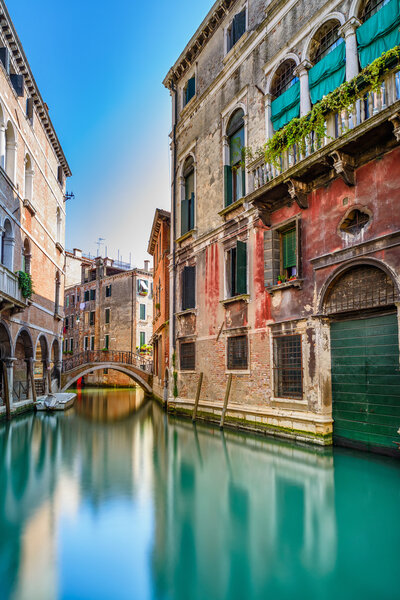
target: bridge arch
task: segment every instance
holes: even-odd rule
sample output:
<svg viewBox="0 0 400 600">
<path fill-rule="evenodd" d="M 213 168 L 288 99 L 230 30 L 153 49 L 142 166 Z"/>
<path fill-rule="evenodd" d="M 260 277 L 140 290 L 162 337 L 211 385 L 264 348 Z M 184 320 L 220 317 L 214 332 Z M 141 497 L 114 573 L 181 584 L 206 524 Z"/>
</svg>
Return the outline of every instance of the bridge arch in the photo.
<svg viewBox="0 0 400 600">
<path fill-rule="evenodd" d="M 65 374 L 68 378 L 67 382 L 62 385 L 61 391 L 64 392 L 75 383 L 77 380 L 94 371 L 105 369 L 112 369 L 126 374 L 133 380 L 140 385 L 145 392 L 152 394 L 152 387 L 139 375 L 131 368 L 128 366 L 117 364 L 113 362 L 107 362 L 103 363 L 99 363 L 88 365 L 85 369 L 80 369 L 78 373 L 75 370 L 75 375 L 72 371 L 71 375 Z"/>
</svg>

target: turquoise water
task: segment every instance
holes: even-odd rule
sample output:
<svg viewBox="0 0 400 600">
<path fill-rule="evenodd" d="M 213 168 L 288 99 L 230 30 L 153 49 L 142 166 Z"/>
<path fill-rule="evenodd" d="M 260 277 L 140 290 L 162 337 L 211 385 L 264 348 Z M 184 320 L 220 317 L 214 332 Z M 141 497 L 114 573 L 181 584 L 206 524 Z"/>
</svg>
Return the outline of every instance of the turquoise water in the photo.
<svg viewBox="0 0 400 600">
<path fill-rule="evenodd" d="M 162 600 L 267 599 L 400 599 L 400 461 L 346 450 L 326 451 L 232 433 L 167 417 L 155 403 L 143 403 L 139 392 L 107 391 L 81 393 L 76 409 L 60 415 L 26 415 L 0 427 L 0 599 L 158 599 Z"/>
</svg>

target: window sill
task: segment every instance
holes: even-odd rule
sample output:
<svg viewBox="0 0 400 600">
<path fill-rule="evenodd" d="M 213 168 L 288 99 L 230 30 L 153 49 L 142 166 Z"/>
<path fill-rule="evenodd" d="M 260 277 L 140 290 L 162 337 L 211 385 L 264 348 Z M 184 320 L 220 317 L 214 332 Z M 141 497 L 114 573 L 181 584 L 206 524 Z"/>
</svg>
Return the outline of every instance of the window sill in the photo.
<svg viewBox="0 0 400 600">
<path fill-rule="evenodd" d="M 277 291 L 283 290 L 294 287 L 300 289 L 302 288 L 303 283 L 304 279 L 297 279 L 283 283 L 271 286 L 266 287 L 266 290 L 272 295 Z"/>
<path fill-rule="evenodd" d="M 61 253 L 65 252 L 64 251 L 64 249 L 61 243 L 57 241 L 55 245 L 57 250 Z"/>
<path fill-rule="evenodd" d="M 26 199 L 24 199 L 23 202 L 23 206 L 29 211 L 32 216 L 35 216 L 36 212 L 37 212 L 30 200 Z"/>
<path fill-rule="evenodd" d="M 193 235 L 196 231 L 196 229 L 192 229 L 181 236 L 174 241 L 178 244 L 189 238 L 193 236 Z"/>
<path fill-rule="evenodd" d="M 62 315 L 58 314 L 60 313 L 55 312 L 54 315 L 54 319 L 60 321 L 63 319 Z"/>
<path fill-rule="evenodd" d="M 250 375 L 251 373 L 250 369 L 226 369 L 225 372 L 226 374 L 239 375 Z"/>
<path fill-rule="evenodd" d="M 197 96 L 197 94 L 194 94 L 190 99 L 183 107 L 181 111 L 179 116 L 180 118 L 185 116 L 186 112 L 188 112 L 189 108 L 193 105 L 193 101 Z"/>
<path fill-rule="evenodd" d="M 307 407 L 308 403 L 307 400 L 298 397 L 294 398 L 282 397 L 271 397 L 271 403 L 273 403 L 280 404 L 278 403 L 287 404 L 298 404 L 303 406 L 306 405 Z"/>
<path fill-rule="evenodd" d="M 243 295 L 239 295 L 229 298 L 225 299 L 220 301 L 221 304 L 226 305 L 239 301 L 243 301 L 249 304 L 250 296 L 249 294 L 241 294 Z"/>
<path fill-rule="evenodd" d="M 235 56 L 238 51 L 239 53 L 239 51 L 247 39 L 249 34 L 249 31 L 245 31 L 243 34 L 232 47 L 227 53 L 223 59 L 223 64 L 225 65 L 229 62 L 231 58 Z"/>
<path fill-rule="evenodd" d="M 223 217 L 241 206 L 244 204 L 244 196 L 233 203 L 229 205 L 219 212 L 218 214 Z"/>
<path fill-rule="evenodd" d="M 192 374 L 197 374 L 197 371 L 195 370 L 179 370 L 178 373 L 179 375 Z"/>
<path fill-rule="evenodd" d="M 195 308 L 190 308 L 179 312 L 176 312 L 175 315 L 176 316 L 178 317 L 193 314 L 197 315 L 197 309 Z"/>
</svg>

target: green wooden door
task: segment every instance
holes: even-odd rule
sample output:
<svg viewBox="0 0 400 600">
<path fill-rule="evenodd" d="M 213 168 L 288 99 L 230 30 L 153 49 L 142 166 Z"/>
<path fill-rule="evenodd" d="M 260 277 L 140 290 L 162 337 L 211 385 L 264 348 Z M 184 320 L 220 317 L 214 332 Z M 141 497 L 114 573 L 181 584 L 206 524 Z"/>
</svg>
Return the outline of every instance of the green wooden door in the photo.
<svg viewBox="0 0 400 600">
<path fill-rule="evenodd" d="M 333 435 L 336 442 L 361 444 L 370 447 L 378 447 L 383 450 L 397 450 L 394 441 L 400 441 L 400 437 L 397 432 L 400 426 L 400 382 L 397 314 L 389 314 L 382 316 L 331 323 L 332 388 L 333 415 L 334 423 Z"/>
</svg>

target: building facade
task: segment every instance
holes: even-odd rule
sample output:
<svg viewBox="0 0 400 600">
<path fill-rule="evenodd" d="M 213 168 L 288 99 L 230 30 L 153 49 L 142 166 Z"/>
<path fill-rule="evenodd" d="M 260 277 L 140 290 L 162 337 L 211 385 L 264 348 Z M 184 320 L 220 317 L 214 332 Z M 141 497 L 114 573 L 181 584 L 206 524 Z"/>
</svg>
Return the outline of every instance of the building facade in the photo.
<svg viewBox="0 0 400 600">
<path fill-rule="evenodd" d="M 19 39 L 4 2 L 0 1 L 1 24 L 0 31 L 0 224 L 1 240 L 0 271 L 0 346 L 1 368 L 0 417 L 30 408 L 37 394 L 57 389 L 60 376 L 64 277 L 65 183 L 71 172 L 49 116 L 48 108 L 41 96 Z"/>
<path fill-rule="evenodd" d="M 400 159 L 399 0 L 306 1 L 218 0 L 165 78 L 173 102 L 172 144 L 171 351 L 175 363 L 169 400 L 170 410 L 191 413 L 200 373 L 204 374 L 199 410 L 202 417 L 219 421 L 225 394 L 229 391 L 226 421 L 236 426 L 323 444 L 335 441 L 392 452 L 400 423 L 400 393 L 398 328 L 400 216 L 397 203 L 400 187 Z"/>
<path fill-rule="evenodd" d="M 82 263 L 80 282 L 65 289 L 64 308 L 65 313 L 63 351 L 64 356 L 74 355 L 86 351 L 103 351 L 106 362 L 107 351 L 150 352 L 150 340 L 152 335 L 153 307 L 152 299 L 153 287 L 153 279 L 147 260 L 142 270 L 138 268 L 127 270 L 118 266 L 112 259 L 99 257 L 90 264 Z M 85 377 L 85 384 L 98 385 L 127 386 L 134 384 L 128 376 L 113 370 L 96 371 Z"/>
<path fill-rule="evenodd" d="M 152 339 L 153 351 L 153 392 L 159 399 L 167 399 L 169 374 L 169 261 L 170 239 L 170 212 L 157 209 L 154 217 L 151 234 L 148 246 L 148 253 L 153 256 L 153 277 L 154 283 L 153 306 L 153 335 Z"/>
</svg>

